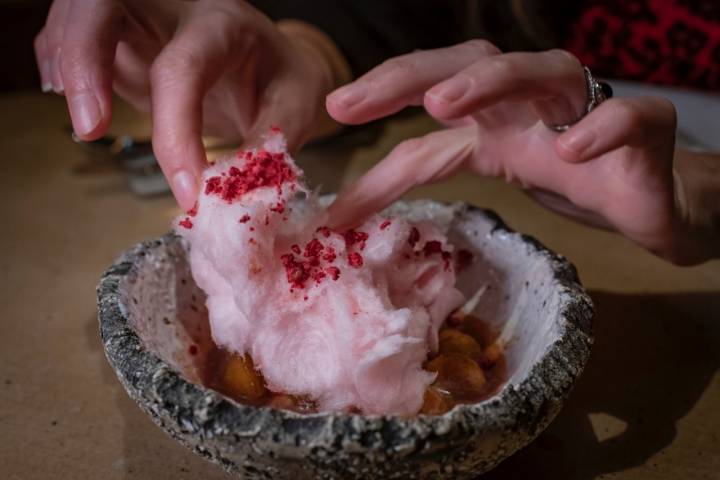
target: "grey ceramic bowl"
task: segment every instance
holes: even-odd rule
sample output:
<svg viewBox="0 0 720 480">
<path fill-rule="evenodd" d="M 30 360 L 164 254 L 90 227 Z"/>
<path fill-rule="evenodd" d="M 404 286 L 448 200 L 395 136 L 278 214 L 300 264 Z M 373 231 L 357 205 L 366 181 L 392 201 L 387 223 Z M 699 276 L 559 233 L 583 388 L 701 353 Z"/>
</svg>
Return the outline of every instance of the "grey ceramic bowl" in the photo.
<svg viewBox="0 0 720 480">
<path fill-rule="evenodd" d="M 172 234 L 137 246 L 124 253 L 104 274 L 98 288 L 98 306 L 101 335 L 107 357 L 128 393 L 154 422 L 182 444 L 245 479 L 272 479 L 469 478 L 487 471 L 534 439 L 555 417 L 588 358 L 592 342 L 593 305 L 578 280 L 574 267 L 532 238 L 511 231 L 494 213 L 461 205 L 448 206 L 427 201 L 394 204 L 391 213 L 416 219 L 431 218 L 446 228 L 453 244 L 475 252 L 475 262 L 458 277 L 460 288 L 469 296 L 482 285 L 490 285 L 475 312 L 494 328 L 505 331 L 508 381 L 497 395 L 479 403 L 458 406 L 442 416 L 393 417 L 327 413 L 306 415 L 270 408 L 241 405 L 199 384 L 200 368 L 212 347 L 202 293 L 192 280 L 183 242 Z"/>
</svg>

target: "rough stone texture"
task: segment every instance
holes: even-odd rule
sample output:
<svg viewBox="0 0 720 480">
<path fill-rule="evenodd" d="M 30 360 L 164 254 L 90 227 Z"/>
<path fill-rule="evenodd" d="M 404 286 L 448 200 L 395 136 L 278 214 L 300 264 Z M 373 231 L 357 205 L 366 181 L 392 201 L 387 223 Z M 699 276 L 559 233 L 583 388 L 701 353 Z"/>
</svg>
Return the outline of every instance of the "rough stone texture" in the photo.
<svg viewBox="0 0 720 480">
<path fill-rule="evenodd" d="M 458 406 L 444 415 L 407 418 L 326 413 L 303 415 L 287 411 L 241 405 L 199 385 L 197 366 L 211 347 L 205 318 L 203 293 L 194 285 L 185 258 L 185 246 L 173 233 L 127 250 L 104 274 L 98 288 L 98 310 L 101 335 L 107 357 L 128 393 L 157 425 L 190 449 L 245 479 L 269 479 L 470 478 L 490 469 L 536 437 L 556 415 L 589 357 L 592 340 L 593 306 L 570 263 L 530 237 L 514 233 L 492 212 L 462 205 L 449 206 L 426 201 L 395 204 L 388 213 L 415 218 L 432 218 L 444 226 L 453 242 L 476 253 L 476 262 L 457 279 L 464 293 L 471 293 L 484 283 L 491 286 L 475 312 L 498 330 L 509 324 L 507 349 L 509 381 L 496 396 L 476 404 Z M 194 357 L 186 352 L 190 343 L 199 347 Z"/>
</svg>

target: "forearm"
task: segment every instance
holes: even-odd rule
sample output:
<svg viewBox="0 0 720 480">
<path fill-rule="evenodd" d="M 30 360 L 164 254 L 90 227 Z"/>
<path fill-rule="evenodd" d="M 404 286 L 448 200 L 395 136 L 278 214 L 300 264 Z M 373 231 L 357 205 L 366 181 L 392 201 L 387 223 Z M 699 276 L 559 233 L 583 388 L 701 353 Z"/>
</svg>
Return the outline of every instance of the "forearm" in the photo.
<svg viewBox="0 0 720 480">
<path fill-rule="evenodd" d="M 700 153 L 682 149 L 678 149 L 675 154 L 674 164 L 675 189 L 677 206 L 683 222 L 687 227 L 687 233 L 698 250 L 698 255 L 706 259 L 720 258 L 720 153 Z"/>
</svg>

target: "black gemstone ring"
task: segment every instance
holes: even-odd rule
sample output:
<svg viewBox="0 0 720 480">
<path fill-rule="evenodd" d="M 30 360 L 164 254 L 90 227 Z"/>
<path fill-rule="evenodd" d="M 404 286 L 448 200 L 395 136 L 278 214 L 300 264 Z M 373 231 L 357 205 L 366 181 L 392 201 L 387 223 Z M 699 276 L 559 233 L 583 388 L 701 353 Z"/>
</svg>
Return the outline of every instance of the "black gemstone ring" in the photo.
<svg viewBox="0 0 720 480">
<path fill-rule="evenodd" d="M 586 115 L 601 103 L 607 99 L 613 97 L 613 91 L 610 85 L 605 82 L 598 82 L 593 76 L 587 67 L 583 67 L 584 76 L 586 81 L 587 95 L 587 100 L 582 115 L 571 123 L 554 125 L 552 124 L 547 124 L 548 128 L 558 132 L 563 132 L 567 130 L 573 125 L 578 122 Z"/>
</svg>

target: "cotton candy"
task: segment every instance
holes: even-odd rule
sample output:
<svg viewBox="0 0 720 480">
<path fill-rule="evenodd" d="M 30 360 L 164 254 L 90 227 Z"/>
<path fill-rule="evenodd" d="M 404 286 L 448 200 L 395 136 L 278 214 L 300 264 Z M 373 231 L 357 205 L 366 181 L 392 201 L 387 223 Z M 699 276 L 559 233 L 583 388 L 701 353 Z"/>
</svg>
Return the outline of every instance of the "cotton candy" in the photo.
<svg viewBox="0 0 720 480">
<path fill-rule="evenodd" d="M 343 411 L 356 407 L 366 414 L 414 415 L 422 406 L 424 392 L 436 375 L 421 368 L 429 352 L 437 347 L 438 329 L 449 313 L 463 303 L 463 296 L 455 287 L 455 273 L 450 258 L 452 247 L 439 229 L 429 222 L 412 223 L 402 218 L 376 215 L 351 232 L 338 232 L 325 227 L 327 214 L 301 179 L 302 173 L 288 154 L 281 133 L 272 130 L 263 147 L 218 162 L 204 171 L 198 203 L 194 210 L 175 219 L 176 232 L 188 241 L 191 270 L 196 283 L 206 292 L 212 338 L 219 346 L 241 355 L 250 353 L 271 391 L 314 398 L 320 410 Z"/>
</svg>

